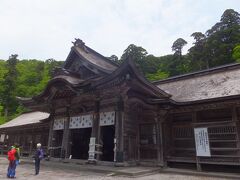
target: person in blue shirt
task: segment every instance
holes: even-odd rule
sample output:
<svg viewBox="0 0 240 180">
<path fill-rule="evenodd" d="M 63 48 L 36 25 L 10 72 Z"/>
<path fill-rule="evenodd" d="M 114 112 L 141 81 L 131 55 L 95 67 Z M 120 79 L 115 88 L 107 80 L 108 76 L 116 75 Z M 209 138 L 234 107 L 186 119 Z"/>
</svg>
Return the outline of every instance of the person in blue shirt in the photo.
<svg viewBox="0 0 240 180">
<path fill-rule="evenodd" d="M 35 162 L 35 175 L 38 175 L 39 174 L 40 166 L 40 162 L 43 158 L 43 151 L 41 147 L 41 144 L 39 143 L 38 142 L 37 147 L 34 158 Z"/>
</svg>

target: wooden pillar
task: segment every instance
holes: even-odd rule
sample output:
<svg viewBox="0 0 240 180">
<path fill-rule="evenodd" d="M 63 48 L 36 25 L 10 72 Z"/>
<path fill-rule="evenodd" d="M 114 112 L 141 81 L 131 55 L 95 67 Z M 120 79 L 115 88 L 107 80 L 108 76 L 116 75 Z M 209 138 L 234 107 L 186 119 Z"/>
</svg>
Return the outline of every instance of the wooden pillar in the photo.
<svg viewBox="0 0 240 180">
<path fill-rule="evenodd" d="M 197 152 L 196 155 L 196 163 L 197 171 L 202 171 L 202 168 L 200 162 L 200 157 L 197 156 Z M 197 123 L 197 114 L 194 110 L 194 112 L 192 112 L 192 121 L 193 123 Z M 194 131 L 194 126 L 192 126 L 192 127 Z"/>
<path fill-rule="evenodd" d="M 236 133 L 237 137 L 236 135 L 237 140 L 236 144 L 238 149 L 240 149 L 240 131 L 239 127 L 240 123 L 238 117 L 237 107 L 236 109 L 235 105 L 232 109 L 232 121 L 235 122 Z M 240 150 L 238 150 L 238 156 L 240 156 Z M 239 163 L 240 162 L 240 158 L 238 158 Z"/>
<path fill-rule="evenodd" d="M 72 147 L 71 140 L 71 130 L 69 128 L 70 121 L 70 117 L 69 116 L 67 123 L 68 123 L 67 126 L 68 124 L 67 138 L 66 150 L 65 157 L 69 158 L 71 153 L 71 145 Z"/>
<path fill-rule="evenodd" d="M 6 150 L 8 149 L 8 141 L 7 136 L 8 138 L 8 133 L 6 132 L 3 133 L 5 134 L 4 139 L 3 148 L 2 149 L 4 153 L 5 147 L 6 146 L 7 147 Z"/>
<path fill-rule="evenodd" d="M 116 147 L 116 163 L 120 163 L 124 161 L 124 153 L 123 132 L 124 132 L 123 128 L 124 110 L 124 106 L 122 98 L 119 98 L 116 105 L 116 114 L 115 129 Z"/>
<path fill-rule="evenodd" d="M 93 125 L 91 135 L 91 137 L 95 137 L 96 139 L 96 143 L 99 143 L 100 137 L 100 131 L 99 122 L 100 116 L 99 112 L 100 106 L 100 102 L 98 99 L 96 102 L 95 100 L 94 110 L 93 121 Z"/>
<path fill-rule="evenodd" d="M 49 123 L 49 128 L 48 143 L 48 149 L 47 147 L 49 155 L 52 156 L 53 155 L 53 151 L 52 150 L 53 144 L 54 130 L 53 129 L 54 119 L 51 119 Z"/>
<path fill-rule="evenodd" d="M 161 137 L 161 123 L 159 122 L 159 118 L 157 117 L 155 118 L 156 130 L 156 137 L 157 153 L 157 164 L 161 166 L 162 165 L 161 160 L 162 160 L 161 153 L 162 144 Z"/>
<path fill-rule="evenodd" d="M 101 151 L 100 148 L 102 147 L 98 146 L 100 143 L 100 129 L 99 122 L 100 116 L 99 112 L 100 106 L 100 101 L 98 98 L 95 102 L 94 108 L 93 121 L 92 131 L 91 134 L 91 138 L 95 138 L 95 144 L 94 150 L 95 148 L 95 152 L 93 152 L 93 154 L 96 153 L 95 156 L 96 157 L 91 157 L 91 154 L 89 154 L 89 163 L 97 163 L 94 161 L 99 160 L 100 160 L 100 156 L 99 152 Z M 93 147 L 94 145 L 94 144 L 89 144 L 89 148 L 92 145 Z"/>
<path fill-rule="evenodd" d="M 69 106 L 67 109 L 67 116 L 66 125 L 66 129 L 65 127 L 66 132 L 65 135 L 66 135 L 65 139 L 66 137 L 65 141 L 66 145 L 65 143 L 65 158 L 68 158 L 70 154 L 70 139 L 71 135 L 69 127 L 70 121 L 70 117 Z"/>
<path fill-rule="evenodd" d="M 164 150 L 163 135 L 164 137 L 163 130 L 163 122 L 165 121 L 167 114 L 167 110 L 160 110 L 158 106 L 157 111 L 158 111 L 157 114 L 156 125 L 157 123 L 157 140 L 158 152 L 157 157 L 158 165 L 163 166 L 167 165 L 166 164 L 164 161 Z"/>
<path fill-rule="evenodd" d="M 33 145 L 34 141 L 33 143 L 33 137 L 35 137 L 31 134 L 30 136 L 29 134 L 31 141 L 30 139 L 29 152 L 29 156 L 32 155 L 32 152 L 34 144 Z"/>
<path fill-rule="evenodd" d="M 20 144 L 20 139 L 21 133 L 17 132 L 20 133 L 16 136 L 14 144 Z"/>
<path fill-rule="evenodd" d="M 67 107 L 67 117 L 64 121 L 63 139 L 62 140 L 61 154 L 61 158 L 68 158 L 69 156 L 69 147 L 70 131 L 69 126 L 70 120 L 69 107 Z"/>
<path fill-rule="evenodd" d="M 50 109 L 49 124 L 49 131 L 48 136 L 47 149 L 50 157 L 53 156 L 53 152 L 54 153 L 52 148 L 53 146 L 53 140 L 55 133 L 55 131 L 53 129 L 54 124 L 54 120 L 55 110 L 53 104 L 50 104 L 49 109 Z"/>
</svg>

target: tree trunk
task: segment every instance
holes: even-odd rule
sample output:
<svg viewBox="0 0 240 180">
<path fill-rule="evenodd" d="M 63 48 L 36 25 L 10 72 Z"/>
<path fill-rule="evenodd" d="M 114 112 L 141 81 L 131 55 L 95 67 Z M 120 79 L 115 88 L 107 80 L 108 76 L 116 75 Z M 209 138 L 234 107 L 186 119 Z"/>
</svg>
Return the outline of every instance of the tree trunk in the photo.
<svg viewBox="0 0 240 180">
<path fill-rule="evenodd" d="M 4 111 L 4 115 L 5 119 L 6 120 L 8 116 L 8 107 L 6 107 Z"/>
</svg>

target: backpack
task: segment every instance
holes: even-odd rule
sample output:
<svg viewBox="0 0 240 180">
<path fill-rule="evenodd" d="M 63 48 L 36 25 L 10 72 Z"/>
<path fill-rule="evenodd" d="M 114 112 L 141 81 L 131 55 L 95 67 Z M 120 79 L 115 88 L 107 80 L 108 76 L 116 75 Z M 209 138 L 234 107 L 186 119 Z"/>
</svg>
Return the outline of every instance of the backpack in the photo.
<svg viewBox="0 0 240 180">
<path fill-rule="evenodd" d="M 8 151 L 8 160 L 10 161 L 14 161 L 15 159 L 16 149 L 10 149 L 12 150 Z"/>
<path fill-rule="evenodd" d="M 42 149 L 38 150 L 40 151 L 39 159 L 41 159 L 41 161 L 44 157 L 44 154 Z"/>
</svg>

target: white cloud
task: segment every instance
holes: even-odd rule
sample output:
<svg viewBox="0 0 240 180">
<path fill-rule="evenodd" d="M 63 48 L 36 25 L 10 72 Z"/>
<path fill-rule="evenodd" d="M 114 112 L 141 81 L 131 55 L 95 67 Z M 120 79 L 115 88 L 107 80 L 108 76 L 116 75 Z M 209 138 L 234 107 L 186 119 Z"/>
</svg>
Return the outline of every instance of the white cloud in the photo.
<svg viewBox="0 0 240 180">
<path fill-rule="evenodd" d="M 234 8 L 238 11 L 237 7 L 238 0 L 229 0 L 226 2 L 223 0 L 212 0 L 211 4 L 206 0 L 201 1 L 187 0 L 100 0 L 33 0 L 0 0 L 0 58 L 7 59 L 10 54 L 14 53 L 18 53 L 21 58 L 34 58 L 41 59 L 54 58 L 60 60 L 64 60 L 67 56 L 71 46 L 71 41 L 76 37 L 83 39 L 87 45 L 106 56 L 114 54 L 120 56 L 125 48 L 132 43 L 143 47 L 156 56 L 163 55 L 171 53 L 171 46 L 174 40 L 180 37 L 186 39 L 189 43 L 188 47 L 191 47 L 191 33 L 198 31 L 204 32 L 220 19 L 220 17 L 224 10 L 228 8 Z"/>
</svg>

